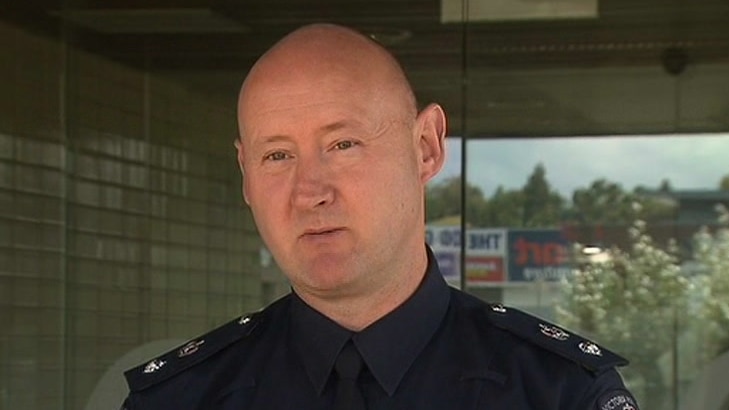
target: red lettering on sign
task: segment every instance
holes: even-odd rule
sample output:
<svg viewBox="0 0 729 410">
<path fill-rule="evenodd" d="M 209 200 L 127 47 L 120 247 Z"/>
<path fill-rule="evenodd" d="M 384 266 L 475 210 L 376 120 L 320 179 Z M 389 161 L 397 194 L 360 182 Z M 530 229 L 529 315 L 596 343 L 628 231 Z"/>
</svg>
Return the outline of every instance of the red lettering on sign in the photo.
<svg viewBox="0 0 729 410">
<path fill-rule="evenodd" d="M 543 243 L 535 242 L 530 242 L 523 238 L 519 238 L 514 244 L 516 255 L 515 261 L 517 265 L 526 265 L 551 266 L 564 264 L 568 259 L 567 249 L 563 244 L 552 242 Z"/>
</svg>

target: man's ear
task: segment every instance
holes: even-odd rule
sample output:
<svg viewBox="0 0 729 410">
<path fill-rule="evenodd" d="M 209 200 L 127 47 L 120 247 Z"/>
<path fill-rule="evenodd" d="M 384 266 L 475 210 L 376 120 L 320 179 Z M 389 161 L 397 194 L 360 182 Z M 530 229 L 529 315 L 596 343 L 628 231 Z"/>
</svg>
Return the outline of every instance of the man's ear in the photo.
<svg viewBox="0 0 729 410">
<path fill-rule="evenodd" d="M 421 182 L 425 184 L 440 171 L 445 161 L 446 116 L 442 108 L 437 104 L 430 104 L 419 113 L 416 120 L 418 135 L 418 146 L 420 150 L 420 170 Z"/>
<path fill-rule="evenodd" d="M 250 205 L 248 198 L 248 187 L 246 181 L 244 166 L 244 153 L 242 141 L 238 137 L 234 141 L 234 146 L 237 152 L 237 160 L 241 174 L 242 180 L 242 192 L 243 198 L 246 204 Z"/>
</svg>

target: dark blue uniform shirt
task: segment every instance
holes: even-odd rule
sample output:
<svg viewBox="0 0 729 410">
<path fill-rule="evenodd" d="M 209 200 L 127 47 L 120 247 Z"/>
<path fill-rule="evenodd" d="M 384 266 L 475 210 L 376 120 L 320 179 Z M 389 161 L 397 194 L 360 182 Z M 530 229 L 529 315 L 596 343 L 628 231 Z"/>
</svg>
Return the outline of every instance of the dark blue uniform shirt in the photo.
<svg viewBox="0 0 729 410">
<path fill-rule="evenodd" d="M 131 392 L 123 406 L 128 410 L 195 410 L 270 409 L 322 410 L 331 408 L 334 393 L 333 372 L 335 357 L 351 337 L 367 365 L 360 385 L 370 410 L 392 409 L 587 410 L 630 410 L 639 408 L 613 367 L 626 364 L 626 360 L 587 340 L 520 311 L 485 303 L 446 285 L 431 254 L 425 278 L 415 293 L 401 306 L 360 332 L 354 333 L 340 326 L 307 305 L 294 294 L 288 295 L 257 314 L 242 317 L 141 366 L 126 373 Z"/>
<path fill-rule="evenodd" d="M 287 342 L 293 346 L 295 358 L 303 365 L 304 375 L 311 383 L 312 391 L 318 397 L 311 397 L 310 401 L 320 401 L 324 405 L 331 402 L 333 397 L 332 375 L 335 360 L 342 347 L 351 338 L 364 359 L 365 367 L 361 388 L 370 409 L 398 408 L 397 403 L 412 403 L 418 390 L 405 387 L 396 395 L 402 382 L 408 383 L 412 377 L 405 378 L 416 361 L 430 362 L 435 358 L 433 349 L 426 349 L 444 322 L 450 299 L 449 289 L 440 275 L 435 272 L 427 275 L 415 294 L 397 309 L 358 333 L 352 333 L 308 306 L 294 294 L 291 298 L 291 327 Z"/>
</svg>

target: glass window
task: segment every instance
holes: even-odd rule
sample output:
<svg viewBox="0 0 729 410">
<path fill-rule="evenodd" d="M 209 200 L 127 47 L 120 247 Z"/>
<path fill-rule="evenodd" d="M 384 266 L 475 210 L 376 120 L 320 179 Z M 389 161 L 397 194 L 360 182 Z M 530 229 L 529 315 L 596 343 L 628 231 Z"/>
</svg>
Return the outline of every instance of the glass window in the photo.
<svg viewBox="0 0 729 410">
<path fill-rule="evenodd" d="M 728 220 L 729 191 L 725 190 L 729 174 L 725 164 L 725 152 L 729 152 L 729 139 L 726 134 L 667 135 L 483 140 L 468 141 L 466 220 L 466 287 L 470 292 L 510 305 L 514 305 L 578 331 L 633 359 L 623 374 L 645 407 L 672 408 L 695 394 L 696 382 L 727 349 L 726 318 L 717 313 L 726 306 Z"/>
</svg>

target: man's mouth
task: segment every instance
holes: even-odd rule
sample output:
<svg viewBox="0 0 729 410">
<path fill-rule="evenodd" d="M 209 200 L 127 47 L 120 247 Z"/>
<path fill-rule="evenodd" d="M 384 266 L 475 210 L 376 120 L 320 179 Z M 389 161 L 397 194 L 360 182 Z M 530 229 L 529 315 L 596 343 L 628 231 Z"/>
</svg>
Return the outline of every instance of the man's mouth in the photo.
<svg viewBox="0 0 729 410">
<path fill-rule="evenodd" d="M 303 232 L 305 233 L 301 236 L 322 236 L 338 232 L 342 230 L 342 228 L 332 227 L 328 227 L 326 228 L 308 229 Z"/>
</svg>

